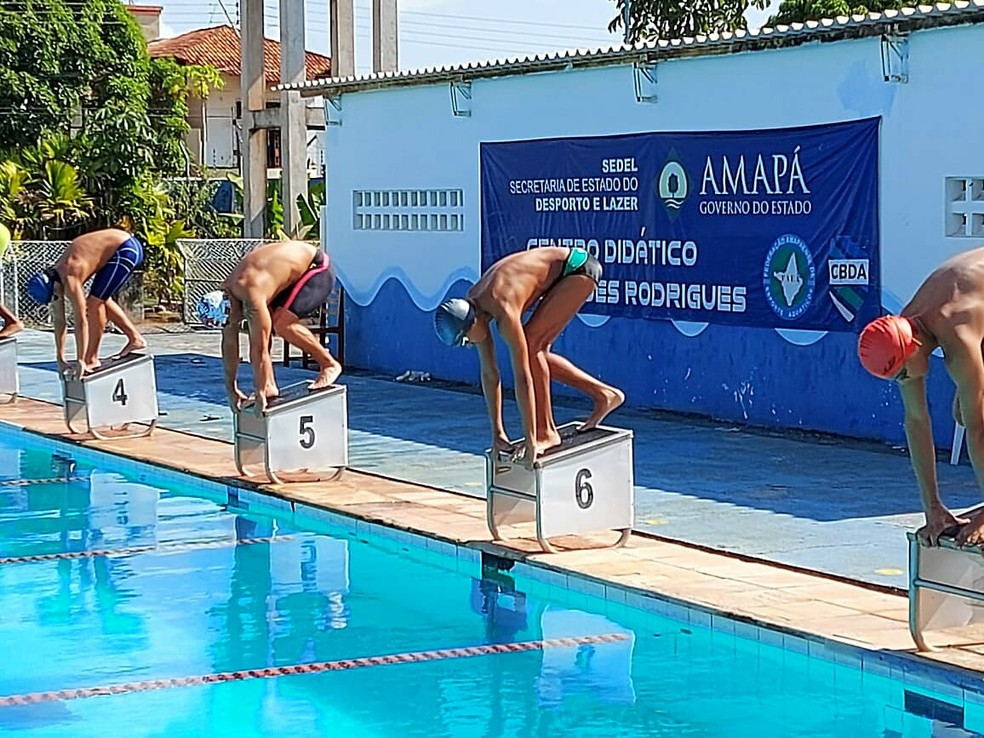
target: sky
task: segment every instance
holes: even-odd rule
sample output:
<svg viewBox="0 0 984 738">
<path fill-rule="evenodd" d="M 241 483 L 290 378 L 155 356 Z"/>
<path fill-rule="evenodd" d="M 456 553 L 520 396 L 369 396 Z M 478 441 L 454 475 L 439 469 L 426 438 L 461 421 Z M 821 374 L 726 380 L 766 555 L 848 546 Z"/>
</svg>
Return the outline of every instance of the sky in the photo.
<svg viewBox="0 0 984 738">
<path fill-rule="evenodd" d="M 615 13 L 615 2 L 611 0 L 399 0 L 399 62 L 401 69 L 422 68 L 576 48 L 596 48 L 620 42 L 620 35 L 607 33 L 607 25 Z M 238 20 L 238 0 L 139 0 L 145 4 L 163 5 L 162 35 L 171 36 L 196 29 Z M 309 50 L 330 55 L 328 36 L 328 0 L 305 0 L 306 44 Z M 370 20 L 372 0 L 355 0 L 356 32 L 356 67 L 359 74 L 371 72 Z M 278 0 L 265 0 L 265 34 L 273 38 L 279 37 Z M 771 11 L 749 11 L 749 27 L 761 26 Z"/>
</svg>

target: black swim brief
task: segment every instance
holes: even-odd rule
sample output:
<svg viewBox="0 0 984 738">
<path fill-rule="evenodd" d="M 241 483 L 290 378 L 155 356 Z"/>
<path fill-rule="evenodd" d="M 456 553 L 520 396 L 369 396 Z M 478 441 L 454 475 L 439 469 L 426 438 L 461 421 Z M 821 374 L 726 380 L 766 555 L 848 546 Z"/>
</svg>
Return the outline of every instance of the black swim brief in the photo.
<svg viewBox="0 0 984 738">
<path fill-rule="evenodd" d="M 284 308 L 300 318 L 305 318 L 315 313 L 325 304 L 335 285 L 335 275 L 331 265 L 330 258 L 319 249 L 316 254 L 308 271 L 293 284 L 279 293 L 270 303 L 271 309 Z"/>
</svg>

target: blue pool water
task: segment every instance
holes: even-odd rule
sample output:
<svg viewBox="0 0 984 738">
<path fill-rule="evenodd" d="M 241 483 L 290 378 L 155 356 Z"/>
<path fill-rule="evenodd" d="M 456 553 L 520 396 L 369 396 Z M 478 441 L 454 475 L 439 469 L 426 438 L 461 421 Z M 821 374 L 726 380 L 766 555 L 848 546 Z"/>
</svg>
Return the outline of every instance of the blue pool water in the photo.
<svg viewBox="0 0 984 738">
<path fill-rule="evenodd" d="M 386 538 L 319 517 L 230 504 L 223 489 L 160 481 L 154 474 L 113 471 L 122 467 L 94 455 L 77 457 L 22 434 L 2 433 L 0 448 L 0 733 L 22 736 L 241 736 L 492 737 L 525 736 L 649 736 L 965 738 L 984 722 L 984 699 L 958 686 L 887 666 L 878 671 L 849 656 L 811 656 L 789 638 L 741 635 L 706 616 L 683 621 L 545 583 L 530 569 L 480 561 L 474 553 L 429 550 L 424 540 Z M 64 478 L 74 467 L 75 480 L 11 486 L 7 480 Z M 396 664 L 372 658 L 393 654 L 418 654 Z M 309 673 L 287 673 L 306 663 L 318 665 Z M 236 679 L 206 682 L 231 672 Z"/>
</svg>

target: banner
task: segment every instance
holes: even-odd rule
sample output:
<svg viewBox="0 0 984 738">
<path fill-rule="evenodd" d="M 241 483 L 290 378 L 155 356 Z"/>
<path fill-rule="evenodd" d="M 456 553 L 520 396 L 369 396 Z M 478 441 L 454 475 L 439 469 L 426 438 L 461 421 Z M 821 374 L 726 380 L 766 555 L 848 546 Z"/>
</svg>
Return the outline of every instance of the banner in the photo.
<svg viewBox="0 0 984 738">
<path fill-rule="evenodd" d="M 777 328 L 857 332 L 880 312 L 878 204 L 878 118 L 813 127 L 735 132 L 653 133 L 598 137 L 487 143 L 481 145 L 482 269 L 513 252 L 541 246 L 584 246 L 600 260 L 605 274 L 582 313 Z"/>
</svg>

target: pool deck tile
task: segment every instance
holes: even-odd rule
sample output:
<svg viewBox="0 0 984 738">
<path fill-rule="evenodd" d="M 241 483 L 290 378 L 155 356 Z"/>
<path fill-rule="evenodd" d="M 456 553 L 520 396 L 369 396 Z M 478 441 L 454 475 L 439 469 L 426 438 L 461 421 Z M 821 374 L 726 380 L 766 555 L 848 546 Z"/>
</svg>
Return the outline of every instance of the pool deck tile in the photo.
<svg viewBox="0 0 984 738">
<path fill-rule="evenodd" d="M 542 567 L 543 581 L 562 588 L 575 581 L 577 597 L 606 597 L 706 626 L 737 618 L 729 631 L 781 646 L 785 639 L 795 640 L 802 652 L 826 651 L 848 658 L 839 650 L 851 645 L 877 654 L 895 652 L 914 664 L 938 663 L 975 672 L 977 680 L 984 671 L 984 648 L 969 646 L 916 655 L 907 628 L 908 599 L 865 586 L 657 539 L 634 532 L 625 548 L 610 548 L 616 533 L 553 539 L 560 553 L 543 553 L 533 537 L 492 541 L 486 526 L 484 500 L 349 469 L 336 481 L 269 486 L 236 475 L 230 443 L 160 428 L 150 437 L 96 441 L 65 432 L 60 405 L 22 398 L 16 404 L 0 406 L 0 421 L 40 434 L 215 481 L 275 496 L 280 505 L 318 508 L 350 518 L 357 529 L 371 532 L 378 524 L 431 537 L 423 546 L 456 557 L 459 546 Z M 568 580 L 567 575 L 577 573 L 588 580 Z M 682 603 L 696 606 L 698 610 L 684 610 Z"/>
</svg>

